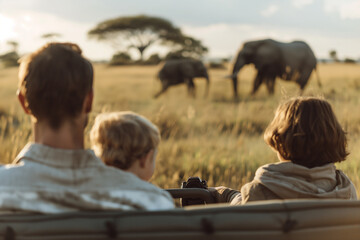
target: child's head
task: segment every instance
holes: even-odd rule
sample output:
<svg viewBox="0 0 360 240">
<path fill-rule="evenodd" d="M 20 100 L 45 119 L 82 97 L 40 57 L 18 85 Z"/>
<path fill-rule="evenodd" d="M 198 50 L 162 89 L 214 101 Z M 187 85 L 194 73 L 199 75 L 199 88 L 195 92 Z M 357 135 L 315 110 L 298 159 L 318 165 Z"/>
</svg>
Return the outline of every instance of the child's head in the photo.
<svg viewBox="0 0 360 240">
<path fill-rule="evenodd" d="M 18 94 L 24 98 L 24 104 L 29 110 L 32 115 L 38 120 L 46 120 L 52 128 L 58 129 L 64 120 L 74 118 L 78 116 L 82 110 L 86 96 L 90 93 L 92 94 L 93 76 L 93 69 L 91 63 L 81 55 L 82 52 L 78 45 L 71 43 L 48 43 L 37 51 L 20 59 Z"/>
<path fill-rule="evenodd" d="M 95 122 L 90 135 L 92 146 L 96 154 L 108 165 L 116 167 L 126 171 L 132 172 L 143 180 L 149 180 L 154 172 L 156 150 L 160 140 L 160 135 L 157 127 L 144 117 L 132 112 L 114 112 L 100 114 L 96 117 Z"/>
<path fill-rule="evenodd" d="M 329 103 L 325 100 L 314 97 L 296 97 L 280 105 L 277 109 L 274 118 L 265 131 L 264 138 L 267 144 L 277 151 L 281 158 L 306 167 L 310 168 L 336 162 L 344 161 L 348 154 L 346 149 L 347 145 L 347 141 L 345 133 L 339 123 Z"/>
</svg>

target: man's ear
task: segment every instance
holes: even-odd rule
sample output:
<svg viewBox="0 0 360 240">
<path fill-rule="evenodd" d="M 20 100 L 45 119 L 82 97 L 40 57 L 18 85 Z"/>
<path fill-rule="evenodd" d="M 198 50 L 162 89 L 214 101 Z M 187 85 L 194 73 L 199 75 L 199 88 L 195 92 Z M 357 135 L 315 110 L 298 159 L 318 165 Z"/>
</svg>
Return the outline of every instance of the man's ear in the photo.
<svg viewBox="0 0 360 240">
<path fill-rule="evenodd" d="M 25 97 L 21 91 L 19 90 L 17 90 L 17 94 L 16 92 L 19 101 L 23 109 L 26 114 L 31 114 L 30 110 L 29 109 L 26 105 Z"/>
<path fill-rule="evenodd" d="M 93 89 L 91 89 L 86 96 L 84 102 L 85 112 L 88 113 L 92 110 L 92 105 L 93 101 L 94 93 Z"/>
</svg>

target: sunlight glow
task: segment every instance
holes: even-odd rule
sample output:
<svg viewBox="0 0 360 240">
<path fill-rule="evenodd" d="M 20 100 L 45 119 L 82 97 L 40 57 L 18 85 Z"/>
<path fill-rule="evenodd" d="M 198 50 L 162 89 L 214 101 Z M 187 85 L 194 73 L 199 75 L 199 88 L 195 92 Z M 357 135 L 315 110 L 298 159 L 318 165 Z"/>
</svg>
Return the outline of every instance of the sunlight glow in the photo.
<svg viewBox="0 0 360 240">
<path fill-rule="evenodd" d="M 32 17 L 28 15 L 24 15 L 26 16 L 23 16 L 23 18 L 25 22 L 29 22 L 32 21 Z"/>
<path fill-rule="evenodd" d="M 14 30 L 15 25 L 15 21 L 13 19 L 3 16 L 5 15 L 0 14 L 0 43 L 6 42 L 7 41 L 16 36 L 16 32 Z"/>
</svg>

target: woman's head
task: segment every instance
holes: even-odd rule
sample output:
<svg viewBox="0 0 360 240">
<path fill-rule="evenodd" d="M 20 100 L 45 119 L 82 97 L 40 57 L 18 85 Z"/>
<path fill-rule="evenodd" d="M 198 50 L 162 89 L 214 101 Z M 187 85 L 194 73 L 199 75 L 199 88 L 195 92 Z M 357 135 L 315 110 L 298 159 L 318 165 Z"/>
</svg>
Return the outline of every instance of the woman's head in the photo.
<svg viewBox="0 0 360 240">
<path fill-rule="evenodd" d="M 96 118 L 95 122 L 90 134 L 92 146 L 96 154 L 108 165 L 116 167 L 125 170 L 129 170 L 138 161 L 149 158 L 149 160 L 155 160 L 156 149 L 160 141 L 160 135 L 157 127 L 144 117 L 132 112 L 115 112 L 99 114 Z"/>
<path fill-rule="evenodd" d="M 282 159 L 310 168 L 336 162 L 344 161 L 348 153 L 346 149 L 347 145 L 346 135 L 338 121 L 329 103 L 324 99 L 313 97 L 298 97 L 293 98 L 282 104 L 277 108 L 274 118 L 265 131 L 264 138 L 266 143 L 272 147 L 280 155 Z"/>
</svg>

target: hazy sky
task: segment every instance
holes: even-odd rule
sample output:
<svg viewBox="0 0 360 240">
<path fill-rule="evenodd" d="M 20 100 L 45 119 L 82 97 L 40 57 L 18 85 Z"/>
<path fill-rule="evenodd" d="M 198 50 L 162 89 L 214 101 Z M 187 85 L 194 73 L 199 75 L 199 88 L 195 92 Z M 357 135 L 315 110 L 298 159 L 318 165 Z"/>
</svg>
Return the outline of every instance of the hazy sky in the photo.
<svg viewBox="0 0 360 240">
<path fill-rule="evenodd" d="M 0 54 L 11 49 L 5 42 L 12 40 L 19 42 L 19 50 L 21 54 L 33 51 L 46 42 L 40 36 L 45 33 L 54 32 L 62 34 L 58 41 L 70 41 L 78 43 L 86 56 L 94 60 L 109 59 L 115 50 L 105 43 L 87 39 L 87 32 L 101 21 L 121 16 L 144 14 L 162 17 L 169 20 L 176 26 L 180 27 L 183 32 L 201 40 L 209 49 L 208 57 L 227 57 L 235 55 L 242 43 L 247 40 L 263 38 L 272 38 L 281 41 L 304 40 L 310 44 L 318 58 L 328 58 L 330 49 L 336 50 L 340 58 L 350 57 L 356 59 L 360 59 L 360 0 L 212 0 L 0 0 Z M 151 48 L 144 55 L 150 55 L 157 48 Z"/>
</svg>

